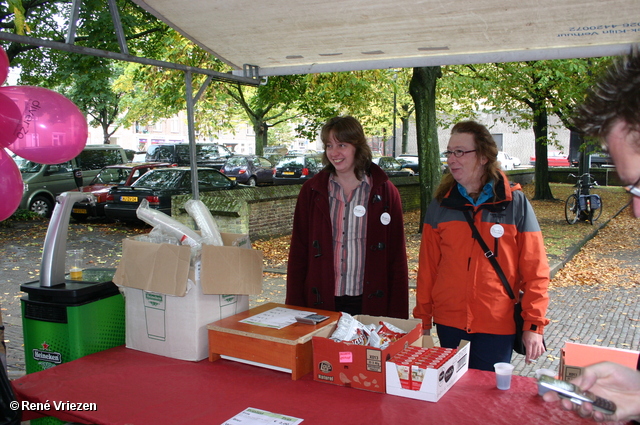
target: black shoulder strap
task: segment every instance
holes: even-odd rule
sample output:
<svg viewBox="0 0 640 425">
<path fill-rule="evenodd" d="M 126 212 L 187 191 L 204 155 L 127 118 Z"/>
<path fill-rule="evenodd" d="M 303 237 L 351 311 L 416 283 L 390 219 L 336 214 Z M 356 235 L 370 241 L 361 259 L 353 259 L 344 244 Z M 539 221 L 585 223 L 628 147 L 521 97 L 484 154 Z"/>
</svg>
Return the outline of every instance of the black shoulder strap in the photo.
<svg viewBox="0 0 640 425">
<path fill-rule="evenodd" d="M 479 233 L 475 225 L 472 217 L 469 210 L 464 210 L 463 212 L 468 223 L 472 231 L 472 235 L 479 243 L 484 252 L 485 257 L 491 262 L 505 289 L 510 298 L 516 300 L 512 289 L 509 284 L 505 275 L 493 253 L 486 244 Z"/>
</svg>

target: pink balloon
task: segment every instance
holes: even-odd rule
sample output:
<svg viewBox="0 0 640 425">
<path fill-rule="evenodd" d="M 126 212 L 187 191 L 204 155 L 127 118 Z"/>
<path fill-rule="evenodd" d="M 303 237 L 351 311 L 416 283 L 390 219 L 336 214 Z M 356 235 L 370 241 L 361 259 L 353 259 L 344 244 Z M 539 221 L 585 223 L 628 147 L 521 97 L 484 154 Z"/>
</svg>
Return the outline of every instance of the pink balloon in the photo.
<svg viewBox="0 0 640 425">
<path fill-rule="evenodd" d="M 21 174 L 14 160 L 7 154 L 5 150 L 0 148 L 0 198 L 3 202 L 0 202 L 0 221 L 4 220 L 12 215 L 18 207 L 22 198 L 24 188 Z"/>
<path fill-rule="evenodd" d="M 9 60 L 7 55 L 4 49 L 0 46 L 0 85 L 4 83 L 8 75 L 9 69 Z"/>
<path fill-rule="evenodd" d="M 17 128 L 21 121 L 21 111 L 13 100 L 2 94 L 0 94 L 0 128 L 5 129 L 0 134 L 0 148 L 7 147 L 16 140 L 15 132 L 11 131 L 7 131 L 7 129 L 12 129 Z"/>
<path fill-rule="evenodd" d="M 43 88 L 30 86 L 6 86 L 0 88 L 0 94 L 4 94 L 15 102 L 21 112 L 21 122 L 12 130 L 15 140 L 8 148 L 21 157 L 34 162 L 44 164 L 56 164 L 68 161 L 77 156 L 86 145 L 88 134 L 88 126 L 84 116 L 75 104 L 62 95 L 51 90 Z"/>
</svg>

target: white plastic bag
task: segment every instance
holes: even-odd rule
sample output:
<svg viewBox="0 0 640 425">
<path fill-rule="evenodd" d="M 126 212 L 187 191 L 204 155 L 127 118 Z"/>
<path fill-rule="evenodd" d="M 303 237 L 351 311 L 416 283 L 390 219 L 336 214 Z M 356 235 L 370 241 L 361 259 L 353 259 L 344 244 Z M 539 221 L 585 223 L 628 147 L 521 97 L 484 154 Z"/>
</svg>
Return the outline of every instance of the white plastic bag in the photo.
<svg viewBox="0 0 640 425">
<path fill-rule="evenodd" d="M 202 244 L 222 246 L 223 242 L 217 225 L 210 211 L 202 201 L 192 199 L 185 202 L 185 209 L 194 220 L 201 232 L 202 240 Z"/>
<path fill-rule="evenodd" d="M 184 245 L 188 245 L 192 247 L 192 253 L 200 251 L 202 239 L 195 231 L 160 211 L 149 208 L 149 204 L 147 200 L 143 199 L 136 212 L 138 218 L 163 233 L 177 238 L 180 243 Z"/>
</svg>

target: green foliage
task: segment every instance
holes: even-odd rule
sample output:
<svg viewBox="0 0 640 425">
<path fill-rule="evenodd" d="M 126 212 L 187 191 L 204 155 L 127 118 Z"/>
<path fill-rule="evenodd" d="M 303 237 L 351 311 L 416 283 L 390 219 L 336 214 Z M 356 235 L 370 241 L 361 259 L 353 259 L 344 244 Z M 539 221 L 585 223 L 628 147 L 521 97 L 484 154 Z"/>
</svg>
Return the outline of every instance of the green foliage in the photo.
<svg viewBox="0 0 640 425">
<path fill-rule="evenodd" d="M 14 14 L 14 29 L 15 33 L 21 35 L 25 35 L 25 31 L 28 29 L 26 25 L 25 18 L 25 8 L 24 8 L 21 0 L 7 0 L 7 11 Z"/>
<path fill-rule="evenodd" d="M 8 220 L 19 221 L 39 221 L 44 220 L 42 216 L 32 211 L 25 209 L 17 209 L 14 213 Z"/>
<path fill-rule="evenodd" d="M 445 68 L 441 86 L 441 93 L 448 98 L 453 99 L 461 98 L 476 99 L 475 110 L 495 115 L 496 120 L 502 121 L 521 128 L 531 127 L 535 133 L 536 155 L 536 199 L 553 199 L 548 182 L 548 173 L 546 157 L 548 144 L 556 142 L 554 129 L 547 117 L 554 114 L 566 128 L 572 129 L 571 116 L 575 107 L 584 97 L 586 90 L 593 83 L 592 70 L 599 68 L 605 59 L 570 59 L 472 65 L 453 66 Z"/>
</svg>

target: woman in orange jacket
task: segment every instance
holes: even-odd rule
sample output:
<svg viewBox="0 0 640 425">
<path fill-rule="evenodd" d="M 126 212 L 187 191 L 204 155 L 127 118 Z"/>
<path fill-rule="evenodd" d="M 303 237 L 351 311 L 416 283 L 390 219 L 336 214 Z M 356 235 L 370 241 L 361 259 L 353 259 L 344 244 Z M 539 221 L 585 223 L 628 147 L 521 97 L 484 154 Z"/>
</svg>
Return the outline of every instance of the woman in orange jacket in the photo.
<svg viewBox="0 0 640 425">
<path fill-rule="evenodd" d="M 464 121 L 453 126 L 446 153 L 450 172 L 445 175 L 425 215 L 419 259 L 419 268 L 417 280 L 417 304 L 414 310 L 414 317 L 422 319 L 424 332 L 430 332 L 432 324 L 436 325 L 438 336 L 443 347 L 456 348 L 462 338 L 471 341 L 470 367 L 485 370 L 492 370 L 495 362 L 510 362 L 515 336 L 514 308 L 515 302 L 509 295 L 498 273 L 487 256 L 494 255 L 515 297 L 524 290 L 520 300 L 523 309 L 524 327 L 523 341 L 526 349 L 526 362 L 536 359 L 544 352 L 543 331 L 549 321 L 545 317 L 548 301 L 549 268 L 540 229 L 532 207 L 518 185 L 510 185 L 497 160 L 497 146 L 487 128 L 473 121 Z M 486 252 L 474 236 L 468 220 L 472 220 L 490 252 Z"/>
</svg>

